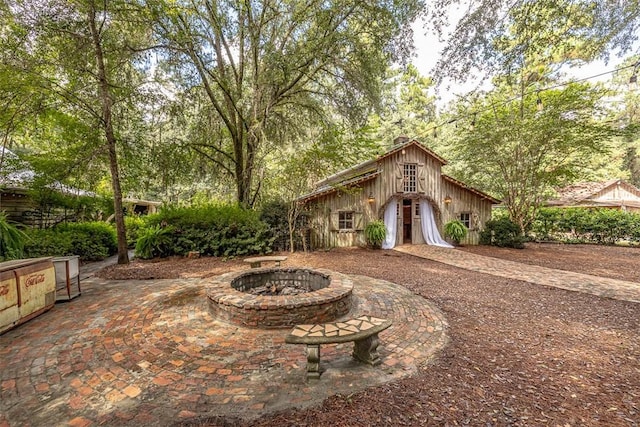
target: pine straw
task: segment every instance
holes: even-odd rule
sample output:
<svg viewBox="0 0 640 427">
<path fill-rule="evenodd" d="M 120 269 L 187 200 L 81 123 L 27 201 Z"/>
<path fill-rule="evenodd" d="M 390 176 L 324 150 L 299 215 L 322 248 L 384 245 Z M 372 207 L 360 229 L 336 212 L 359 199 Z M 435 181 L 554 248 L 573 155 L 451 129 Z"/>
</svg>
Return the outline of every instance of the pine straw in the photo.
<svg viewBox="0 0 640 427">
<path fill-rule="evenodd" d="M 403 285 L 430 300 L 444 312 L 449 324 L 450 343 L 434 362 L 412 377 L 347 396 L 332 396 L 320 406 L 304 410 L 292 409 L 249 421 L 219 418 L 194 420 L 184 425 L 213 426 L 240 425 L 263 426 L 393 426 L 449 425 L 576 426 L 637 426 L 640 416 L 640 305 L 480 274 L 393 252 L 349 249 L 290 255 L 287 265 L 306 265 L 379 278 Z M 462 248 L 471 251 L 559 268 L 637 281 L 640 249 L 587 246 L 530 245 L 528 249 L 517 252 L 487 248 Z M 158 275 L 198 275 L 195 271 L 185 272 L 184 259 L 154 263 Z M 204 259 L 190 265 L 191 269 L 200 264 L 203 274 L 213 274 Z M 236 260 L 227 265 L 245 268 Z M 151 270 L 146 266 L 143 273 L 148 276 Z"/>
</svg>

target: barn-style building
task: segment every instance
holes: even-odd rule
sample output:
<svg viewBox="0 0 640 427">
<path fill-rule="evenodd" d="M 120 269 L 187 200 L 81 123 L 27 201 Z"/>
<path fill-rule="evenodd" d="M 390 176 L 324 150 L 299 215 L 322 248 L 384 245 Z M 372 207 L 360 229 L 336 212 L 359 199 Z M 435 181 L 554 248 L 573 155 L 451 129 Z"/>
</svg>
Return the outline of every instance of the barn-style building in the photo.
<svg viewBox="0 0 640 427">
<path fill-rule="evenodd" d="M 623 210 L 636 213 L 640 212 L 640 189 L 629 183 L 620 179 L 612 179 L 612 180 L 600 182 L 581 182 L 556 190 L 557 196 L 545 204 L 550 207 L 571 208 L 601 208 Z"/>
<path fill-rule="evenodd" d="M 490 219 L 492 206 L 500 201 L 486 194 L 442 173 L 441 168 L 446 164 L 445 160 L 416 140 L 398 136 L 391 148 L 381 156 L 337 173 L 317 183 L 314 190 L 298 199 L 309 214 L 308 222 L 312 247 L 323 248 L 365 245 L 364 229 L 369 222 L 380 219 L 384 220 L 387 230 L 387 238 L 382 247 L 387 249 L 404 244 L 429 244 L 449 246 L 442 238 L 443 226 L 450 220 L 459 219 L 468 227 L 469 233 L 463 244 L 477 244 L 483 224 Z"/>
</svg>

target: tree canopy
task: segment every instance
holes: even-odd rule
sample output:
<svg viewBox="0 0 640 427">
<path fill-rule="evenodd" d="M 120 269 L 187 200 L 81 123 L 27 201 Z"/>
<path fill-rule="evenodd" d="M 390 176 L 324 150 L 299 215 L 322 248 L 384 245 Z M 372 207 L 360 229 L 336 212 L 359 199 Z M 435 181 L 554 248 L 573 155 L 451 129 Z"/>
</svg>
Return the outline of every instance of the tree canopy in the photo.
<svg viewBox="0 0 640 427">
<path fill-rule="evenodd" d="M 13 147 L 48 179 L 113 194 L 120 241 L 124 242 L 121 199 L 128 194 L 174 202 L 205 199 L 234 200 L 243 206 L 255 206 L 272 199 L 293 199 L 309 189 L 315 179 L 374 156 L 381 146 L 402 133 L 418 139 L 451 161 L 451 173 L 508 202 L 513 216 L 523 228 L 551 186 L 582 177 L 610 177 L 613 173 L 639 180 L 637 92 L 614 93 L 586 84 L 564 84 L 562 66 L 629 52 L 638 36 L 639 1 L 541 0 L 420 1 L 292 0 L 175 2 L 163 0 L 125 1 L 0 0 L 0 137 L 3 146 Z M 433 76 L 424 76 L 408 64 L 412 48 L 411 21 L 424 16 L 430 29 L 445 30 L 447 8 L 468 4 L 465 15 L 455 28 Z M 494 82 L 490 91 L 464 96 L 442 115 L 436 109 L 432 89 L 444 77 L 463 80 L 479 71 Z M 595 156 L 609 149 L 616 161 Z M 613 77 L 627 82 L 631 68 Z M 624 98 L 605 110 L 603 100 Z M 637 57 L 629 57 L 627 65 L 637 64 Z M 0 174 L 6 170 L 0 157 Z"/>
<path fill-rule="evenodd" d="M 376 105 L 379 98 L 381 79 L 391 61 L 405 58 L 411 42 L 411 32 L 406 30 L 421 8 L 421 3 L 416 0 L 392 3 L 382 1 L 364 2 L 355 0 L 303 1 L 266 0 L 261 2 L 228 0 L 185 3 L 152 1 L 146 3 L 153 8 L 154 27 L 164 51 L 163 61 L 178 77 L 183 90 L 203 91 L 209 105 L 201 111 L 215 120 L 215 129 L 203 140 L 190 144 L 193 148 L 210 160 L 235 181 L 238 203 L 252 206 L 258 194 L 256 174 L 261 158 L 270 145 L 280 145 L 292 140 L 301 117 L 320 123 L 333 120 L 334 115 L 356 122 L 363 122 L 367 115 L 367 106 Z"/>
<path fill-rule="evenodd" d="M 511 87 L 504 87 L 466 107 L 466 115 L 474 117 L 468 127 L 459 128 L 453 140 L 453 153 L 457 162 L 457 173 L 464 176 L 466 180 L 486 189 L 501 199 L 508 210 L 510 217 L 523 231 L 527 229 L 541 203 L 553 193 L 553 189 L 571 182 L 583 174 L 595 153 L 601 155 L 606 154 L 606 146 L 602 143 L 613 136 L 614 131 L 610 125 L 597 119 L 597 112 L 603 110 L 599 103 L 605 91 L 586 84 L 569 84 L 565 88 L 536 92 L 514 93 Z"/>
<path fill-rule="evenodd" d="M 426 13 L 427 28 L 444 36 L 450 24 L 447 14 L 442 12 L 463 6 L 466 11 L 446 40 L 446 46 L 434 70 L 439 82 L 444 76 L 461 82 L 479 70 L 490 75 L 522 66 L 523 51 L 535 51 L 537 58 L 546 63 L 586 63 L 595 59 L 608 59 L 612 53 L 624 54 L 629 52 L 638 39 L 640 24 L 640 0 L 609 0 L 603 1 L 581 0 L 484 0 L 473 2 L 458 0 L 436 0 L 429 3 Z"/>
</svg>

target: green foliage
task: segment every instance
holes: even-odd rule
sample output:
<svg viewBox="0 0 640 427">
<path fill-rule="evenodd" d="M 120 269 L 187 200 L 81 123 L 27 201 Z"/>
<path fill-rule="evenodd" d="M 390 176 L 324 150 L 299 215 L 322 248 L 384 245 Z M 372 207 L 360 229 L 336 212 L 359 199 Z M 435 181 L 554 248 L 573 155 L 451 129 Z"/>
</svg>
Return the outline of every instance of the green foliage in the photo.
<svg viewBox="0 0 640 427">
<path fill-rule="evenodd" d="M 0 212 L 0 261 L 7 260 L 23 258 L 24 245 L 27 236 L 8 220 L 5 212 Z"/>
<path fill-rule="evenodd" d="M 299 130 L 301 118 L 318 126 L 323 122 L 344 120 L 354 124 L 362 122 L 373 106 L 379 104 L 381 82 L 389 64 L 408 55 L 412 35 L 407 26 L 417 17 L 423 5 L 419 0 L 392 2 L 379 1 L 342 3 L 313 0 L 246 2 L 231 0 L 221 0 L 213 7 L 198 3 L 191 5 L 175 2 L 163 7 L 158 4 L 153 13 L 158 21 L 160 44 L 169 47 L 174 54 L 167 63 L 190 88 L 206 88 L 208 114 L 199 114 L 209 122 L 201 142 L 192 144 L 191 148 L 235 180 L 238 203 L 248 206 L 254 205 L 254 195 L 260 191 L 258 171 L 261 154 L 280 141 L 287 140 Z M 233 40 L 232 49 L 217 49 L 215 40 Z M 229 73 L 229 70 L 254 70 L 250 72 Z M 254 25 L 256 15 L 260 17 L 260 25 Z M 238 126 L 252 130 L 248 132 L 239 131 Z"/>
<path fill-rule="evenodd" d="M 50 229 L 31 229 L 26 232 L 29 238 L 25 245 L 25 255 L 29 257 L 79 255 L 82 261 L 96 261 L 104 259 L 117 252 L 117 243 L 115 231 L 111 225 L 101 222 L 86 222 L 84 223 L 72 223 L 59 225 Z"/>
<path fill-rule="evenodd" d="M 503 202 L 509 212 L 509 216 L 523 231 L 527 229 L 538 209 L 555 188 L 580 176 L 583 170 L 587 170 L 592 156 L 605 154 L 606 146 L 602 143 L 616 133 L 609 125 L 594 121 L 593 117 L 602 113 L 599 101 L 605 94 L 602 90 L 589 85 L 576 83 L 567 85 L 563 89 L 547 90 L 539 95 L 532 90 L 526 93 L 519 93 L 520 88 L 506 84 L 496 89 L 492 95 L 469 106 L 467 111 L 475 111 L 475 126 L 459 130 L 454 143 L 455 176 L 494 195 Z M 542 111 L 537 108 L 538 98 L 542 103 Z"/>
<path fill-rule="evenodd" d="M 435 98 L 432 94 L 433 82 L 429 77 L 422 76 L 417 68 L 411 64 L 400 70 L 391 70 L 384 93 L 383 110 L 369 116 L 369 124 L 376 133 L 376 139 L 390 145 L 394 138 L 400 135 L 409 135 L 425 143 L 429 143 L 431 149 L 435 148 L 430 144 L 438 142 L 431 139 L 432 130 L 436 120 Z"/>
<path fill-rule="evenodd" d="M 142 233 L 146 226 L 144 219 L 139 216 L 136 215 L 132 216 L 127 216 L 124 218 L 125 222 L 126 235 L 127 239 L 127 246 L 130 248 L 135 248 L 137 242 Z"/>
<path fill-rule="evenodd" d="M 72 237 L 70 233 L 62 233 L 56 232 L 54 228 L 49 229 L 31 229 L 26 231 L 29 237 L 29 241 L 25 245 L 25 256 L 29 258 L 35 257 L 52 256 L 64 256 L 76 254 L 72 241 Z"/>
<path fill-rule="evenodd" d="M 444 232 L 445 236 L 451 238 L 457 245 L 468 235 L 468 230 L 466 226 L 459 220 L 452 220 L 445 224 Z"/>
<path fill-rule="evenodd" d="M 270 235 L 273 239 L 273 249 L 277 251 L 284 251 L 289 250 L 289 233 L 288 222 L 289 204 L 282 201 L 272 201 L 266 203 L 261 206 L 260 214 L 260 218 L 264 223 L 268 225 L 270 231 Z"/>
<path fill-rule="evenodd" d="M 502 218 L 489 220 L 480 234 L 480 244 L 502 247 L 508 247 L 520 249 L 524 248 L 524 236 L 523 236 L 519 226 L 506 217 L 502 217 Z"/>
<path fill-rule="evenodd" d="M 453 5 L 451 0 L 435 0 L 429 3 L 425 21 L 447 39 L 442 55 L 435 68 L 436 77 L 462 80 L 478 70 L 488 72 L 516 67 L 535 53 L 546 64 L 576 63 L 581 64 L 597 58 L 608 58 L 612 51 L 631 51 L 637 38 L 637 29 L 640 22 L 639 4 L 638 0 L 618 2 L 614 13 L 608 3 L 585 0 L 541 0 L 531 1 L 509 0 L 482 0 L 466 3 L 469 7 L 452 32 L 448 35 L 447 14 L 442 12 Z"/>
<path fill-rule="evenodd" d="M 163 239 L 165 234 L 171 240 L 167 243 L 162 240 L 161 253 L 157 254 L 152 252 L 152 256 L 160 256 L 183 255 L 191 251 L 198 251 L 203 255 L 221 257 L 231 257 L 271 252 L 271 245 L 274 239 L 267 225 L 260 218 L 256 211 L 241 208 L 235 205 L 208 204 L 200 206 L 184 207 L 170 206 L 163 209 L 158 213 L 146 217 L 145 221 L 148 225 L 148 229 L 143 232 L 142 237 L 161 234 Z M 136 247 L 136 252 L 142 240 L 141 236 Z M 169 231 L 163 234 L 157 229 Z M 154 246 L 145 242 L 144 245 Z M 153 243 L 154 237 L 149 237 Z"/>
<path fill-rule="evenodd" d="M 538 214 L 530 230 L 530 234 L 536 239 L 561 241 L 567 243 L 581 243 L 614 244 L 620 241 L 628 241 L 634 243 L 640 243 L 640 215 L 633 213 L 614 209 L 556 208 L 542 208 Z"/>
<path fill-rule="evenodd" d="M 385 239 L 386 235 L 386 228 L 384 222 L 381 220 L 377 220 L 369 223 L 366 225 L 364 232 L 367 243 L 374 248 L 380 248 Z"/>
<path fill-rule="evenodd" d="M 135 252 L 136 256 L 145 259 L 150 259 L 156 257 L 164 257 L 169 256 L 172 252 L 172 235 L 176 230 L 172 227 L 167 227 L 163 228 L 158 225 L 143 230 L 138 239 L 135 248 Z"/>
<path fill-rule="evenodd" d="M 562 214 L 560 209 L 552 208 L 541 208 L 537 213 L 535 220 L 532 222 L 531 227 L 528 232 L 533 235 L 537 239 L 546 241 L 556 239 L 553 237 L 559 230 Z"/>
</svg>

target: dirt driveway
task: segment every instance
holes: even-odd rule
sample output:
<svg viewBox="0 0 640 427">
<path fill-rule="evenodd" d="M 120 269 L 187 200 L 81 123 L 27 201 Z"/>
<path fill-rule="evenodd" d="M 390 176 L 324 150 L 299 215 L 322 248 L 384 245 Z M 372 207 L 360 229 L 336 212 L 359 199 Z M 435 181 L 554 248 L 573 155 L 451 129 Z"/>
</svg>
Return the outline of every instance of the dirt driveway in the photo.
<svg viewBox="0 0 640 427">
<path fill-rule="evenodd" d="M 251 424 L 258 426 L 386 426 L 418 425 L 605 426 L 637 426 L 640 421 L 640 306 L 635 303 L 614 300 L 477 273 L 394 252 L 358 249 L 290 255 L 287 265 L 305 265 L 378 278 L 400 284 L 435 303 L 444 312 L 449 324 L 450 344 L 433 363 L 423 367 L 416 376 L 347 396 L 335 396 L 326 400 L 322 406 L 300 411 L 294 409 L 266 417 Z M 482 247 L 466 247 L 461 250 L 572 271 L 639 282 L 640 249 L 590 246 L 530 245 L 522 251 Z M 101 274 L 104 278 L 199 277 L 247 267 L 238 262 L 202 258 L 195 260 L 172 260 L 160 262 L 135 262 L 127 267 L 111 267 Z M 210 419 L 196 421 L 193 425 L 237 425 L 237 420 Z"/>
</svg>

